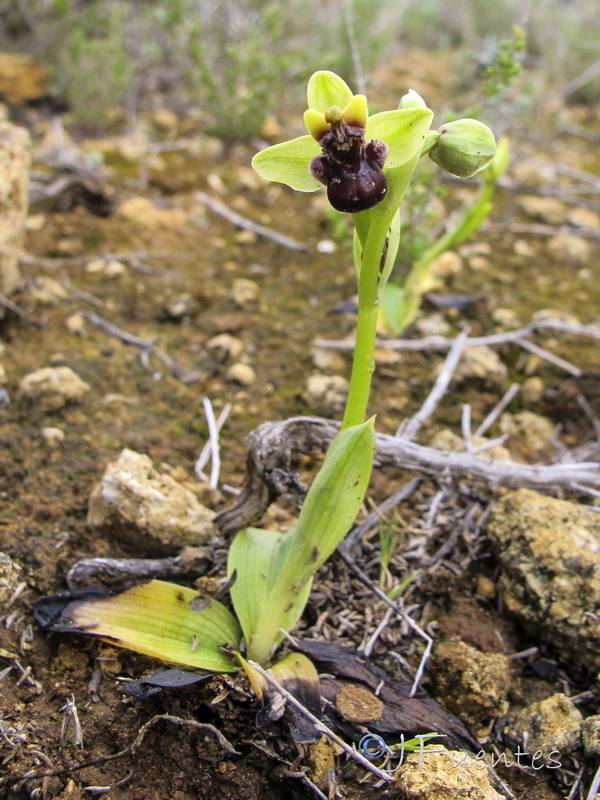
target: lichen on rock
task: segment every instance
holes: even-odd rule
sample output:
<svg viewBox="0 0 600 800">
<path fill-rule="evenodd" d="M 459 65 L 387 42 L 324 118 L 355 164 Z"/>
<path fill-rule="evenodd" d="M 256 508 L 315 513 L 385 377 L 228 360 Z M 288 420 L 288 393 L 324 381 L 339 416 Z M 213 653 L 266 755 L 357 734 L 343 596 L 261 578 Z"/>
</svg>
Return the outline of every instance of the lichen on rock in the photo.
<svg viewBox="0 0 600 800">
<path fill-rule="evenodd" d="M 600 666 L 600 542 L 600 515 L 573 503 L 545 496 L 531 490 L 522 489 L 505 494 L 493 509 L 488 526 L 488 535 L 497 551 L 502 570 L 500 585 L 506 609 L 516 617 L 536 642 L 547 643 L 557 653 L 575 667 L 580 666 L 589 671 L 597 671 Z"/>
</svg>

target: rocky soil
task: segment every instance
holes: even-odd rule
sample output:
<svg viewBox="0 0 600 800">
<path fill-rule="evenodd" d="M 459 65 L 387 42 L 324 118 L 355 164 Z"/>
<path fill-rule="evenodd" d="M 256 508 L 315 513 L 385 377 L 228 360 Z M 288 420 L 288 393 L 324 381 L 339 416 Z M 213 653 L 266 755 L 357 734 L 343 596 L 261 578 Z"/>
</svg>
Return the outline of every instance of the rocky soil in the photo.
<svg viewBox="0 0 600 800">
<path fill-rule="evenodd" d="M 243 678 L 215 676 L 201 683 L 136 699 L 124 693 L 124 682 L 148 676 L 160 666 L 147 658 L 87 638 L 47 635 L 33 622 L 32 605 L 43 596 L 66 589 L 69 570 L 83 558 L 176 559 L 195 546 L 193 565 L 180 578 L 210 594 L 222 584 L 227 544 L 212 521 L 243 485 L 246 435 L 260 423 L 296 415 L 339 416 L 349 364 L 348 350 L 314 346 L 315 339 L 346 340 L 353 332 L 351 239 L 333 234 L 322 195 L 301 195 L 261 181 L 248 165 L 256 146 L 239 146 L 224 156 L 219 142 L 203 135 L 197 121 L 162 110 L 141 120 L 138 132 L 88 139 L 22 106 L 14 117 L 29 128 L 33 143 L 32 193 L 17 290 L 2 298 L 0 366 L 0 597 L 1 793 L 10 798 L 83 798 L 95 793 L 133 800 L 282 797 L 415 798 L 585 798 L 600 757 L 600 525 L 598 494 L 583 487 L 508 490 L 486 481 L 430 474 L 353 545 L 350 560 L 387 593 L 411 577 L 401 593 L 405 616 L 397 616 L 338 555 L 322 569 L 296 636 L 360 649 L 367 661 L 399 681 L 418 669 L 430 638 L 434 645 L 420 684 L 464 723 L 487 756 L 456 751 L 410 758 L 386 786 L 330 744 L 296 745 L 288 732 L 257 725 L 258 706 Z M 549 319 L 560 325 L 500 345 L 468 347 L 439 406 L 417 435 L 423 445 L 525 464 L 589 462 L 592 475 L 600 471 L 600 375 L 598 368 L 600 317 L 600 167 L 596 145 L 600 123 L 593 108 L 539 106 L 534 118 L 513 123 L 513 159 L 488 227 L 438 265 L 439 282 L 407 338 L 454 337 L 465 323 L 473 336 L 491 335 Z M 445 357 L 436 349 L 393 350 L 381 342 L 372 407 L 379 431 L 393 434 L 403 420 L 419 410 Z M 423 57 L 412 81 L 402 62 L 374 79 L 383 106 L 411 84 L 434 105 L 445 89 Z M 210 487 L 210 460 L 199 477 L 193 468 L 210 435 L 202 399 L 209 398 L 216 417 L 228 410 L 221 432 L 218 488 Z M 365 515 L 417 474 L 409 469 L 380 469 L 374 476 Z M 251 221 L 294 239 L 302 248 L 292 249 L 224 218 L 204 195 Z M 470 197 L 469 185 L 448 184 L 438 202 L 448 213 Z M 264 525 L 286 526 L 295 510 L 285 497 L 266 512 Z M 514 382 L 520 389 L 483 434 L 476 430 Z M 298 458 L 299 473 L 308 481 L 320 457 L 315 453 Z M 285 139 L 282 122 L 268 135 Z M 233 755 L 209 725 L 226 737 Z"/>
</svg>

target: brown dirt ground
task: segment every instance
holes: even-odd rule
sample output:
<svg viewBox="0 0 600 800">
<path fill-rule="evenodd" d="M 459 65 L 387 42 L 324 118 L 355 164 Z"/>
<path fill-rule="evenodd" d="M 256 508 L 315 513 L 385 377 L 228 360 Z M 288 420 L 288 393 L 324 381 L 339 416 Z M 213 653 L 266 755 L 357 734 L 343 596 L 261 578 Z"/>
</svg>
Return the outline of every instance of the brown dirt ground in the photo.
<svg viewBox="0 0 600 800">
<path fill-rule="evenodd" d="M 10 610 L 9 624 L 0 627 L 0 647 L 17 654 L 26 676 L 14 669 L 2 682 L 3 765 L 8 776 L 61 771 L 61 775 L 30 780 L 7 790 L 6 797 L 80 799 L 102 786 L 111 799 L 180 800 L 313 797 L 311 790 L 285 772 L 298 755 L 290 741 L 266 742 L 279 758 L 264 754 L 264 736 L 254 728 L 254 704 L 218 677 L 200 687 L 165 693 L 140 703 L 124 697 L 115 678 L 147 675 L 156 665 L 143 657 L 80 638 L 49 637 L 32 626 L 31 603 L 47 594 L 64 589 L 67 569 L 81 557 L 135 555 L 107 535 L 92 533 L 86 525 L 87 502 L 93 485 L 122 448 L 131 448 L 189 474 L 207 434 L 200 398 L 210 396 L 217 411 L 228 401 L 234 406 L 222 436 L 222 481 L 240 486 L 246 433 L 262 421 L 310 412 L 302 393 L 305 376 L 313 372 L 310 344 L 316 337 L 341 338 L 352 329 L 352 317 L 329 314 L 336 303 L 355 292 L 348 241 L 333 255 L 316 253 L 315 243 L 330 236 L 321 200 L 260 183 L 248 168 L 252 148 L 238 148 L 224 161 L 201 157 L 191 165 L 176 153 L 162 155 L 166 170 L 150 169 L 147 182 L 135 165 L 106 172 L 119 200 L 138 193 L 186 212 L 183 226 L 148 227 L 116 215 L 101 220 L 82 209 L 44 212 L 42 228 L 28 233 L 27 254 L 45 258 L 147 252 L 148 273 L 129 267 L 118 279 L 88 272 L 84 266 L 24 266 L 26 288 L 14 298 L 35 325 L 6 314 L 1 328 L 10 405 L 0 413 L 1 548 L 22 567 L 26 588 Z M 494 330 L 489 313 L 495 308 L 512 308 L 525 323 L 541 307 L 571 311 L 582 323 L 598 317 L 599 289 L 582 270 L 549 260 L 545 238 L 501 233 L 479 233 L 477 241 L 491 244 L 490 271 L 466 270 L 444 289 L 485 297 L 466 314 L 475 332 Z M 478 577 L 497 578 L 494 562 L 483 538 L 472 550 L 463 542 L 448 568 L 435 570 L 412 594 L 422 624 L 437 625 L 438 636 L 457 637 L 484 650 L 520 651 L 532 645 L 503 614 L 496 597 L 485 600 L 475 594 Z M 356 646 L 370 637 L 384 611 L 335 557 L 323 570 L 301 627 L 309 631 L 323 611 L 327 613 L 318 635 Z M 405 414 L 416 411 L 430 386 L 438 355 L 413 354 L 382 368 L 375 382 L 373 410 L 379 413 L 379 429 L 392 432 Z M 93 387 L 81 405 L 46 414 L 18 397 L 19 379 L 36 368 L 66 364 Z M 65 323 L 75 312 L 93 310 L 134 335 L 154 339 L 181 364 L 201 372 L 201 382 L 185 386 L 154 359 L 146 369 L 137 351 L 86 323 L 84 337 L 72 334 Z M 591 427 L 567 391 L 564 373 L 543 363 L 536 368 L 546 386 L 541 411 L 562 424 L 563 444 L 574 447 L 591 437 Z M 309 244 L 307 253 L 296 253 L 240 232 L 196 203 L 192 191 L 216 186 L 221 179 L 221 200 L 243 214 Z M 228 380 L 222 367 L 206 360 L 204 342 L 222 331 L 240 337 L 257 378 L 248 388 Z M 569 687 L 572 694 L 595 690 L 595 684 L 574 684 L 567 664 L 560 664 L 556 678 L 545 682 L 519 661 L 511 678 L 510 700 L 515 706 Z M 135 754 L 75 770 L 71 769 L 129 747 L 144 722 L 163 712 L 216 725 L 241 754 L 229 759 L 208 734 L 161 722 L 149 731 Z M 541 152 L 548 161 L 558 153 L 566 163 L 593 170 L 592 145 L 579 139 L 553 139 L 540 125 L 535 138 L 516 137 L 521 159 Z M 471 402 L 474 418 L 481 419 L 498 400 L 499 390 L 478 384 L 447 396 L 431 427 L 460 426 L 460 404 Z M 516 796 L 543 799 L 565 796 L 565 782 L 577 771 L 576 755 L 560 776 L 504 773 Z M 427 485 L 398 515 L 399 543 L 390 570 L 398 581 L 406 574 L 402 552 L 436 489 Z M 384 632 L 373 653 L 376 663 L 395 670 L 387 651 L 396 646 L 416 667 L 422 647 L 393 628 Z M 370 784 L 360 785 L 361 771 L 339 758 L 338 780 L 342 797 L 361 798 L 384 796 Z M 588 371 L 598 366 L 591 343 L 554 339 L 544 345 Z M 455 519 L 483 489 L 463 487 L 446 506 L 447 527 L 441 526 L 430 546 L 434 553 Z M 260 283 L 260 305 L 240 309 L 231 298 L 234 278 L 250 278 Z M 77 703 L 83 738 L 81 750 L 61 735 L 66 701 L 73 696 Z M 164 302 L 184 291 L 193 295 L 195 308 L 185 321 L 163 321 Z M 67 297 L 47 305 L 35 299 L 35 281 L 45 276 L 62 282 Z M 371 496 L 378 502 L 406 475 L 375 475 Z M 525 365 L 516 347 L 501 352 L 514 377 L 523 379 Z M 50 449 L 39 434 L 44 426 L 59 426 L 66 434 L 62 446 Z M 492 221 L 511 222 L 515 196 L 506 191 Z M 365 568 L 378 579 L 377 537 L 364 549 Z M 533 255 L 515 254 L 515 238 L 528 241 Z M 567 112 L 581 124 L 592 111 L 576 109 Z M 226 496 L 206 496 L 216 509 L 228 502 Z M 592 241 L 592 263 L 599 261 L 600 246 Z M 89 692 L 94 670 L 100 670 L 100 683 Z M 461 319 L 455 310 L 445 314 L 453 326 Z M 585 708 L 598 714 L 595 694 Z M 591 389 L 588 398 L 597 410 L 599 397 Z M 45 129 L 41 120 L 33 134 L 39 139 Z"/>
</svg>

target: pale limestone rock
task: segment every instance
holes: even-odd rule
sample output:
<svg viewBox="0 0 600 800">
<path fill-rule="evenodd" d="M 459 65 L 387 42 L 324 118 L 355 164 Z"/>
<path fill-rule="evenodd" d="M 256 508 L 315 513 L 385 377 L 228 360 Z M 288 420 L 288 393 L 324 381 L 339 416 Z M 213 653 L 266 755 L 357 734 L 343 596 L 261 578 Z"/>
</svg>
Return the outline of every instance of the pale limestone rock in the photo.
<svg viewBox="0 0 600 800">
<path fill-rule="evenodd" d="M 28 190 L 31 143 L 29 133 L 24 129 L 7 122 L 0 122 L 0 294 L 10 294 L 20 283 L 20 275 L 18 267 L 18 259 L 23 247 L 28 209 Z"/>
<path fill-rule="evenodd" d="M 65 322 L 65 325 L 70 334 L 79 336 L 83 336 L 87 335 L 87 331 L 85 327 L 85 319 L 82 313 L 76 312 L 68 317 Z"/>
<path fill-rule="evenodd" d="M 254 309 L 258 305 L 260 293 L 260 288 L 257 282 L 253 280 L 244 278 L 238 278 L 233 281 L 232 294 L 232 298 L 235 304 L 240 308 L 246 310 Z"/>
<path fill-rule="evenodd" d="M 534 322 L 553 321 L 561 323 L 576 325 L 576 326 L 580 324 L 576 316 L 567 311 L 560 309 L 546 308 L 548 309 L 541 309 L 533 313 L 532 320 Z"/>
<path fill-rule="evenodd" d="M 448 336 L 450 332 L 450 325 L 441 313 L 434 313 L 418 317 L 415 322 L 415 327 L 419 335 L 423 337 L 430 336 Z"/>
<path fill-rule="evenodd" d="M 53 307 L 69 299 L 69 294 L 65 288 L 56 280 L 48 277 L 43 277 L 35 280 L 34 285 L 29 294 L 30 300 L 37 305 L 45 307 Z"/>
<path fill-rule="evenodd" d="M 484 381 L 495 386 L 502 386 L 507 376 L 507 369 L 495 351 L 486 346 L 466 346 L 461 358 L 453 375 L 453 380 L 460 383 L 470 380 Z"/>
<path fill-rule="evenodd" d="M 582 725 L 581 730 L 583 747 L 585 755 L 590 759 L 597 760 L 600 756 L 600 715 L 594 715 L 585 719 Z"/>
<path fill-rule="evenodd" d="M 163 132 L 170 133 L 176 132 L 178 125 L 178 119 L 176 114 L 172 110 L 165 108 L 160 108 L 153 111 L 151 117 L 152 124 L 159 130 Z"/>
<path fill-rule="evenodd" d="M 492 263 L 487 257 L 483 256 L 474 256 L 469 259 L 468 263 L 471 269 L 476 272 L 485 272 L 490 270 Z"/>
<path fill-rule="evenodd" d="M 542 400 L 544 392 L 544 384 L 542 379 L 538 376 L 533 376 L 526 379 L 521 386 L 521 396 L 522 400 L 525 405 L 537 406 Z"/>
<path fill-rule="evenodd" d="M 502 570 L 500 585 L 505 609 L 516 617 L 535 642 L 546 643 L 577 668 L 597 672 L 600 668 L 600 521 L 600 515 L 577 504 L 545 496 L 531 490 L 521 489 L 506 493 L 493 508 L 488 525 L 488 535 L 497 553 Z"/>
<path fill-rule="evenodd" d="M 305 396 L 308 404 L 315 412 L 327 416 L 336 416 L 343 411 L 348 391 L 348 382 L 343 377 L 335 375 L 331 376 L 323 375 L 311 375 L 306 382 Z"/>
<path fill-rule="evenodd" d="M 460 255 L 464 258 L 468 258 L 479 255 L 485 256 L 486 255 L 491 255 L 492 249 L 488 242 L 470 242 L 462 245 L 459 249 Z"/>
<path fill-rule="evenodd" d="M 553 259 L 561 263 L 571 264 L 577 266 L 581 266 L 589 262 L 592 254 L 592 248 L 590 242 L 583 238 L 575 235 L 567 234 L 557 234 L 548 241 L 547 248 L 549 253 Z"/>
<path fill-rule="evenodd" d="M 206 342 L 206 347 L 216 362 L 223 364 L 229 361 L 234 361 L 242 354 L 244 347 L 243 342 L 239 339 L 227 333 L 223 333 L 215 336 Z"/>
<path fill-rule="evenodd" d="M 555 198 L 532 196 L 520 197 L 519 204 L 524 212 L 528 216 L 545 224 L 553 226 L 565 224 L 567 217 L 567 209 L 564 203 Z"/>
<path fill-rule="evenodd" d="M 534 186 L 556 186 L 556 171 L 553 163 L 548 162 L 544 163 L 538 160 L 532 161 L 524 160 L 511 165 L 511 172 L 516 182 L 519 184 Z"/>
<path fill-rule="evenodd" d="M 517 239 L 514 243 L 513 247 L 515 254 L 527 258 L 533 258 L 535 255 L 535 249 L 527 240 L 521 239 Z"/>
<path fill-rule="evenodd" d="M 346 364 L 343 356 L 339 351 L 318 347 L 314 347 L 312 351 L 312 360 L 315 368 L 323 372 L 338 374 L 346 370 Z"/>
<path fill-rule="evenodd" d="M 463 266 L 463 260 L 458 253 L 451 251 L 446 251 L 432 261 L 429 266 L 432 275 L 441 278 L 451 277 L 457 275 L 461 270 Z"/>
<path fill-rule="evenodd" d="M 88 523 L 91 527 L 108 529 L 114 537 L 132 547 L 139 553 L 156 555 L 173 553 L 185 546 L 196 546 L 210 541 L 215 534 L 212 521 L 215 514 L 200 503 L 194 493 L 182 486 L 169 475 L 156 472 L 149 456 L 126 449 L 121 452 L 117 461 L 109 464 L 100 483 L 93 489 L 90 499 L 88 514 Z"/>
<path fill-rule="evenodd" d="M 95 259 L 86 265 L 85 271 L 90 274 L 99 274 L 107 278 L 118 278 L 127 272 L 127 268 L 125 264 L 115 259 Z"/>
<path fill-rule="evenodd" d="M 41 368 L 28 374 L 20 381 L 19 388 L 20 396 L 33 403 L 42 411 L 55 411 L 60 409 L 68 403 L 79 403 L 90 388 L 89 384 L 83 381 L 79 377 L 71 368 L 65 366 Z"/>
<path fill-rule="evenodd" d="M 62 429 L 55 427 L 43 427 L 40 432 L 43 440 L 50 449 L 54 449 L 60 446 L 63 442 L 65 438 L 65 434 Z"/>
<path fill-rule="evenodd" d="M 503 800 L 502 796 L 497 793 L 490 784 L 487 767 L 483 758 L 476 758 L 465 752 L 447 750 L 439 745 L 434 753 L 415 753 L 408 756 L 396 775 L 396 784 L 399 788 L 401 800 Z"/>
<path fill-rule="evenodd" d="M 590 209 L 581 207 L 577 207 L 570 210 L 568 214 L 568 221 L 573 225 L 577 227 L 586 228 L 594 230 L 600 229 L 600 214 Z"/>
<path fill-rule="evenodd" d="M 228 379 L 243 386 L 248 386 L 254 383 L 256 379 L 256 374 L 254 370 L 250 365 L 240 362 L 234 364 L 228 369 L 226 374 Z"/>
<path fill-rule="evenodd" d="M 495 308 L 491 314 L 492 320 L 503 329 L 511 329 L 520 327 L 521 322 L 515 311 L 509 308 Z"/>
<path fill-rule="evenodd" d="M 316 246 L 317 252 L 324 254 L 331 254 L 337 251 L 337 244 L 333 241 L 328 239 L 324 239 L 319 241 Z"/>
<path fill-rule="evenodd" d="M 517 712 L 509 714 L 503 733 L 505 740 L 513 747 L 526 745 L 525 749 L 531 753 L 539 751 L 547 758 L 554 750 L 553 757 L 559 760 L 561 755 L 573 751 L 580 745 L 583 717 L 571 699 L 563 694 L 557 693 L 539 702 L 534 703 Z"/>
</svg>

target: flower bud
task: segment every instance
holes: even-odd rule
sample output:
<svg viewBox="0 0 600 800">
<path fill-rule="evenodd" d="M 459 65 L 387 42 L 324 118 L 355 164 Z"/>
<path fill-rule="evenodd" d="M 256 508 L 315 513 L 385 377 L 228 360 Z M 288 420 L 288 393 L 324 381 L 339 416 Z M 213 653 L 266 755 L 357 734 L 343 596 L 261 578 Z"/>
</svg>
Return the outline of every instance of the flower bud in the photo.
<svg viewBox="0 0 600 800">
<path fill-rule="evenodd" d="M 496 152 L 496 146 L 494 136 L 488 127 L 477 120 L 469 119 L 463 119 L 443 125 L 439 130 L 439 139 L 429 154 L 431 159 L 443 169 L 458 177 L 465 178 L 471 177 L 490 164 Z"/>
</svg>

